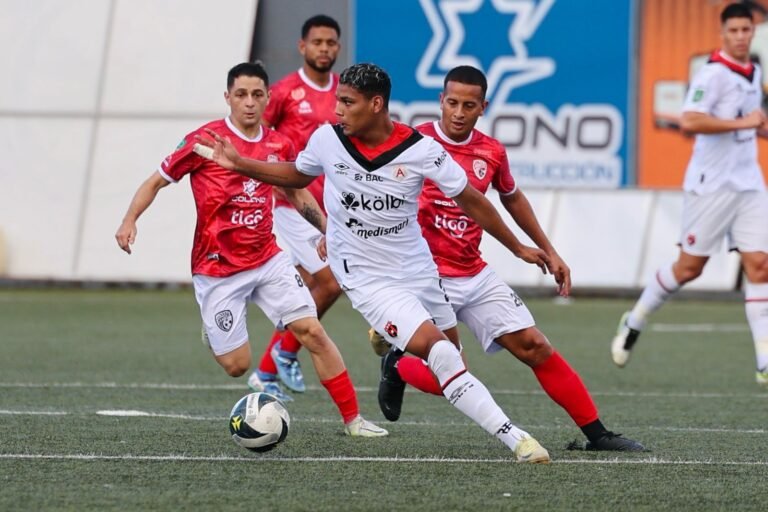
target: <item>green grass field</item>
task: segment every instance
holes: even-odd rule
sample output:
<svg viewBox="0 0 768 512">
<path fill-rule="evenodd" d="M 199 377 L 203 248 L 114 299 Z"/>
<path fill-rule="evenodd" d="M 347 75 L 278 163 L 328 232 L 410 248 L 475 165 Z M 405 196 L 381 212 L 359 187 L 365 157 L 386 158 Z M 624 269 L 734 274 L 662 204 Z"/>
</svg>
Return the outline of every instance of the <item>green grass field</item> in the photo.
<svg viewBox="0 0 768 512">
<path fill-rule="evenodd" d="M 543 331 L 581 374 L 594 395 L 607 427 L 644 442 L 651 452 L 625 455 L 565 450 L 568 442 L 583 437 L 565 413 L 542 394 L 531 371 L 508 355 L 483 356 L 466 331 L 462 331 L 472 371 L 485 382 L 513 421 L 533 434 L 553 455 L 554 463 L 542 466 L 513 464 L 510 451 L 439 398 L 407 391 L 401 421 L 386 423 L 377 407 L 378 359 L 369 348 L 363 321 L 344 298 L 329 312 L 324 325 L 340 347 L 358 389 L 362 413 L 390 429 L 389 438 L 369 440 L 346 438 L 334 407 L 315 377 L 306 353 L 301 356 L 309 390 L 290 404 L 291 430 L 285 443 L 264 456 L 237 448 L 228 435 L 227 418 L 231 406 L 247 392 L 244 379 L 229 379 L 199 341 L 199 313 L 191 291 L 37 291 L 3 290 L 0 301 L 0 510 L 364 510 L 765 510 L 768 505 L 767 390 L 755 385 L 753 348 L 740 302 L 671 302 L 643 335 L 630 365 L 621 371 L 611 364 L 607 346 L 627 301 L 578 299 L 566 306 L 540 299 L 527 302 Z M 254 351 L 261 352 L 271 328 L 255 308 L 249 321 Z M 103 410 L 147 412 L 139 417 L 104 415 Z"/>
</svg>

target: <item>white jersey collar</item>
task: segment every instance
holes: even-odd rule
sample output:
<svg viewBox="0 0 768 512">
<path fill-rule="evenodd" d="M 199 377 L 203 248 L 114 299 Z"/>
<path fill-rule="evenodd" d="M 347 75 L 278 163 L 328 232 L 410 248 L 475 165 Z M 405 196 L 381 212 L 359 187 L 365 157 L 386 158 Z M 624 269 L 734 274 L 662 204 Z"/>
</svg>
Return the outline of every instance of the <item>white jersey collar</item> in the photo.
<svg viewBox="0 0 768 512">
<path fill-rule="evenodd" d="M 322 92 L 327 92 L 333 90 L 334 84 L 335 79 L 333 73 L 330 73 L 330 79 L 327 85 L 322 87 L 317 84 L 310 79 L 305 72 L 303 68 L 300 68 L 298 71 L 299 76 L 304 83 L 309 87 L 317 91 Z"/>
<path fill-rule="evenodd" d="M 438 121 L 434 121 L 433 124 L 435 131 L 439 138 L 445 142 L 450 144 L 459 146 L 466 145 L 470 143 L 473 137 L 474 133 L 474 128 L 470 133 L 468 137 L 463 141 L 457 142 L 452 139 L 445 134 L 442 130 Z"/>
<path fill-rule="evenodd" d="M 225 123 L 230 130 L 241 139 L 247 142 L 253 143 L 261 141 L 263 134 L 263 127 L 259 124 L 259 132 L 257 136 L 253 138 L 249 138 L 244 134 L 233 124 L 228 115 L 225 119 Z"/>
</svg>

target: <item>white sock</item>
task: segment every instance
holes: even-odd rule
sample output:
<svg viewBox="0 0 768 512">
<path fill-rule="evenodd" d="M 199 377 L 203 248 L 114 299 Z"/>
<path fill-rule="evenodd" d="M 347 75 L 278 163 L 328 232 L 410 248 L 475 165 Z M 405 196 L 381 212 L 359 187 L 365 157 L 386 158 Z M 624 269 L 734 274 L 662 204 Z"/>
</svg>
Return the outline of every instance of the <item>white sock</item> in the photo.
<svg viewBox="0 0 768 512">
<path fill-rule="evenodd" d="M 665 303 L 667 299 L 679 289 L 680 285 L 675 278 L 670 264 L 659 268 L 649 281 L 627 319 L 627 326 L 633 329 L 642 330 L 645 326 L 649 315 L 657 310 Z"/>
<path fill-rule="evenodd" d="M 752 283 L 745 280 L 745 307 L 746 315 L 752 334 L 755 347 L 757 367 L 758 371 L 768 371 L 768 283 Z"/>
<path fill-rule="evenodd" d="M 526 432 L 516 427 L 495 402 L 487 388 L 475 377 L 466 370 L 459 352 L 453 344 L 446 340 L 440 340 L 432 348 L 428 356 L 428 364 L 443 388 L 443 393 L 450 403 L 488 432 L 504 442 L 510 449 L 514 450 L 521 439 L 529 436 Z"/>
</svg>

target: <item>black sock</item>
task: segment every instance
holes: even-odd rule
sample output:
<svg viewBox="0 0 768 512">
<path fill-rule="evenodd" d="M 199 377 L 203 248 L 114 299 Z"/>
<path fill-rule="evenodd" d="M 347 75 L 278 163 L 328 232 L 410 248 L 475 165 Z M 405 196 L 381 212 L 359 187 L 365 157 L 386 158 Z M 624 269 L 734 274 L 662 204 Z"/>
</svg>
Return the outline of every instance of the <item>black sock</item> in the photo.
<svg viewBox="0 0 768 512">
<path fill-rule="evenodd" d="M 600 420 L 601 419 L 596 419 L 596 420 L 584 426 L 580 427 L 585 436 L 591 441 L 594 442 L 608 432 Z"/>
</svg>

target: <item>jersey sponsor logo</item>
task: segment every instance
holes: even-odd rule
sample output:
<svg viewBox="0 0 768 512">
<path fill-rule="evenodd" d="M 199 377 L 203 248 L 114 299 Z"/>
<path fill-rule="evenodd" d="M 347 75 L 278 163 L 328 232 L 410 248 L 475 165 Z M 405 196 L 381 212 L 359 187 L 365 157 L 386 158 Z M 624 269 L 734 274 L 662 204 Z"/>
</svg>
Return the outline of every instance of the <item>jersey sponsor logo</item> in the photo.
<svg viewBox="0 0 768 512">
<path fill-rule="evenodd" d="M 445 151 L 444 150 L 434 162 L 435 167 L 440 168 L 441 166 L 445 161 L 447 157 L 447 152 Z"/>
<path fill-rule="evenodd" d="M 702 100 L 704 96 L 704 90 L 700 88 L 694 92 L 692 100 L 694 102 L 698 102 Z"/>
<path fill-rule="evenodd" d="M 304 100 L 299 103 L 298 110 L 299 114 L 311 114 L 313 111 L 311 105 L 308 101 Z"/>
<path fill-rule="evenodd" d="M 350 168 L 348 165 L 342 162 L 340 162 L 335 164 L 334 163 L 334 167 L 339 170 L 344 171 L 349 170 Z"/>
<path fill-rule="evenodd" d="M 487 172 L 487 165 L 486 161 L 479 159 L 475 159 L 473 162 L 473 171 L 476 177 L 481 180 L 486 176 Z"/>
<path fill-rule="evenodd" d="M 302 86 L 297 88 L 293 89 L 290 94 L 291 98 L 296 101 L 299 101 L 305 98 L 306 94 L 305 90 Z"/>
<path fill-rule="evenodd" d="M 252 179 L 243 182 L 243 188 L 244 194 L 235 196 L 231 199 L 233 203 L 254 204 L 265 204 L 268 198 L 261 196 L 255 196 L 256 191 L 260 183 Z"/>
<path fill-rule="evenodd" d="M 458 218 L 452 218 L 445 215 L 436 214 L 434 224 L 436 228 L 447 230 L 452 237 L 457 238 L 462 238 L 469 224 L 469 218 L 463 215 Z"/>
<path fill-rule="evenodd" d="M 264 217 L 261 209 L 254 211 L 237 210 L 233 212 L 231 216 L 231 223 L 237 225 L 242 225 L 249 229 L 255 229 Z"/>
<path fill-rule="evenodd" d="M 215 322 L 218 327 L 222 330 L 226 332 L 230 331 L 233 325 L 233 316 L 230 310 L 223 310 L 215 314 Z"/>
<path fill-rule="evenodd" d="M 367 229 L 361 222 L 351 217 L 345 224 L 358 236 L 364 239 L 389 235 L 393 234 L 397 234 L 409 225 L 409 219 L 406 219 L 395 226 L 385 227 L 380 226 L 373 229 Z"/>
<path fill-rule="evenodd" d="M 362 194 L 357 198 L 356 194 L 349 192 L 342 192 L 341 204 L 348 210 L 355 211 L 359 208 L 363 211 L 380 211 L 398 209 L 405 203 L 405 200 L 397 198 L 388 194 L 381 196 L 373 196 Z"/>
<path fill-rule="evenodd" d="M 458 206 L 456 202 L 454 200 L 448 199 L 442 200 L 444 199 L 436 199 L 433 201 L 436 205 L 440 206 L 451 207 L 456 207 Z"/>
</svg>

